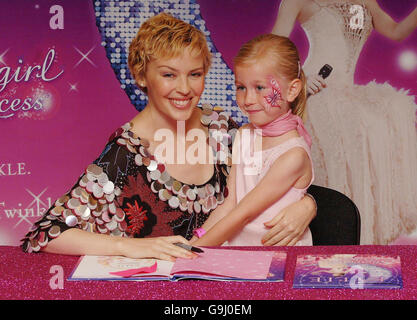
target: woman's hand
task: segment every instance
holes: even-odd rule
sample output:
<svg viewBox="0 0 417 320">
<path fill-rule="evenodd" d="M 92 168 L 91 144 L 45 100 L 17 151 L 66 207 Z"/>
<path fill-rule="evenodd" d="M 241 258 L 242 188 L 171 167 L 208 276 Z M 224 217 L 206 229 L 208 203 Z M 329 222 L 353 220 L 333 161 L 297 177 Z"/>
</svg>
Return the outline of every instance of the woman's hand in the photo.
<svg viewBox="0 0 417 320">
<path fill-rule="evenodd" d="M 301 239 L 302 236 L 312 220 L 316 215 L 317 210 L 315 202 L 310 196 L 304 196 L 304 198 L 283 209 L 278 215 L 268 222 L 264 223 L 265 227 L 270 228 L 270 229 L 264 236 L 262 240 L 263 245 L 268 246 L 276 245 L 285 246 L 290 246 L 295 245 L 297 241 Z"/>
<path fill-rule="evenodd" d="M 313 95 L 316 94 L 322 90 L 322 89 L 327 87 L 327 85 L 325 81 L 320 75 L 316 74 L 317 75 L 311 75 L 307 76 L 307 92 L 309 95 Z"/>
<path fill-rule="evenodd" d="M 120 238 L 118 244 L 118 250 L 120 255 L 132 258 L 154 258 L 171 261 L 175 261 L 175 258 L 195 258 L 197 255 L 187 250 L 173 244 L 179 242 L 186 244 L 191 244 L 186 239 L 180 236 L 168 236 L 166 237 L 144 238 Z"/>
</svg>

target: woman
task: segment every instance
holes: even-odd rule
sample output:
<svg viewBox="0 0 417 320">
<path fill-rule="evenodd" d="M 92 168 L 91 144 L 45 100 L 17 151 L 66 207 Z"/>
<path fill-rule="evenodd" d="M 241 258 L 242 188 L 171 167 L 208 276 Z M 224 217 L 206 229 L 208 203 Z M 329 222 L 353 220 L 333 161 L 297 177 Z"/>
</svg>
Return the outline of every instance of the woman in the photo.
<svg viewBox="0 0 417 320">
<path fill-rule="evenodd" d="M 179 257 L 193 257 L 189 252 L 172 244 L 178 242 L 188 243 L 194 229 L 199 228 L 215 208 L 223 203 L 227 193 L 226 181 L 230 166 L 221 156 L 231 151 L 231 139 L 227 138 L 216 144 L 213 151 L 206 142 L 202 146 L 187 137 L 194 135 L 213 144 L 213 137 L 209 135 L 209 129 L 217 128 L 232 135 L 237 126 L 226 114 L 205 106 L 201 109 L 197 105 L 204 89 L 204 78 L 210 65 L 210 56 L 204 35 L 194 27 L 169 15 L 162 13 L 146 21 L 140 28 L 129 49 L 129 68 L 138 85 L 148 95 L 148 103 L 144 110 L 113 134 L 101 155 L 86 170 L 71 190 L 57 201 L 33 227 L 24 239 L 23 250 L 31 252 L 42 251 L 55 253 L 81 255 L 121 255 L 134 258 L 151 257 L 169 260 Z M 283 211 L 267 224 L 272 228 L 264 237 L 265 245 L 279 244 L 284 245 L 301 236 L 315 214 L 315 205 L 312 199 L 305 197 L 287 210 Z M 203 156 L 202 161 L 195 161 L 195 152 Z"/>
<path fill-rule="evenodd" d="M 416 106 L 412 97 L 385 84 L 370 83 L 365 86 L 354 85 L 353 77 L 357 60 L 363 46 L 373 28 L 383 35 L 394 40 L 402 40 L 417 28 L 417 7 L 403 21 L 397 23 L 379 7 L 376 0 L 329 1 L 323 0 L 283 0 L 272 32 L 280 35 L 289 36 L 297 19 L 309 38 L 310 51 L 303 67 L 309 78 L 308 85 L 310 96 L 307 103 L 307 129 L 312 136 L 313 142 L 312 152 L 315 165 L 316 184 L 331 187 L 351 197 L 359 208 L 362 221 L 361 244 L 387 244 L 403 233 L 410 232 L 416 227 L 417 217 L 417 200 L 414 195 L 417 188 L 417 141 L 414 121 Z M 334 69 L 326 81 L 316 75 L 324 64 L 329 64 Z"/>
</svg>

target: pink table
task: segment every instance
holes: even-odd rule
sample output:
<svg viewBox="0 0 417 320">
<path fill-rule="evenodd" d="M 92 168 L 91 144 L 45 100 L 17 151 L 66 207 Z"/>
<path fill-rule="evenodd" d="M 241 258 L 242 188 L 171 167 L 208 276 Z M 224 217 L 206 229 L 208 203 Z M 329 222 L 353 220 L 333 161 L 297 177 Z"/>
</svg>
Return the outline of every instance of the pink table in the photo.
<svg viewBox="0 0 417 320">
<path fill-rule="evenodd" d="M 1 263 L 0 268 L 0 299 L 32 299 L 36 300 L 45 299 L 51 300 L 56 299 L 82 299 L 151 300 L 286 300 L 292 299 L 299 300 L 312 299 L 331 300 L 351 299 L 358 300 L 378 300 L 382 299 L 397 300 L 404 300 L 417 299 L 417 246 L 353 246 L 331 247 L 288 247 L 282 248 L 288 255 L 284 282 L 280 283 L 218 282 L 210 281 L 186 280 L 178 282 L 161 281 L 151 282 L 71 281 L 66 280 L 72 271 L 79 257 L 41 253 L 37 254 L 31 254 L 23 253 L 19 247 L 0 246 Z M 402 261 L 403 289 L 364 289 L 293 289 L 292 284 L 296 255 L 306 253 L 314 254 L 335 253 L 368 253 L 394 255 L 399 255 Z M 49 282 L 56 272 L 50 273 L 52 266 L 60 266 L 64 272 L 63 288 L 52 289 Z"/>
</svg>

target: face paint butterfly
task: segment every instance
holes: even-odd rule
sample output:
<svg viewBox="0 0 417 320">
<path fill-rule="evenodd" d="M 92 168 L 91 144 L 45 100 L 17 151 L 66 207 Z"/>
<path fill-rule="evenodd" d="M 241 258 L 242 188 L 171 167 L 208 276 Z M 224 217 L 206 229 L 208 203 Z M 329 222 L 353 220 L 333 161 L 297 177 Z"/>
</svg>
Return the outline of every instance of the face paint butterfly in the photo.
<svg viewBox="0 0 417 320">
<path fill-rule="evenodd" d="M 275 107 L 280 107 L 279 102 L 281 99 L 282 101 L 281 93 L 275 89 L 273 88 L 272 87 L 272 92 L 267 96 L 264 97 L 270 106 Z"/>
<path fill-rule="evenodd" d="M 282 100 L 281 90 L 279 85 L 277 81 L 272 77 L 269 77 L 269 82 L 271 90 L 270 93 L 266 96 L 264 96 L 265 99 L 268 107 L 281 107 L 280 104 L 280 100 Z"/>
</svg>

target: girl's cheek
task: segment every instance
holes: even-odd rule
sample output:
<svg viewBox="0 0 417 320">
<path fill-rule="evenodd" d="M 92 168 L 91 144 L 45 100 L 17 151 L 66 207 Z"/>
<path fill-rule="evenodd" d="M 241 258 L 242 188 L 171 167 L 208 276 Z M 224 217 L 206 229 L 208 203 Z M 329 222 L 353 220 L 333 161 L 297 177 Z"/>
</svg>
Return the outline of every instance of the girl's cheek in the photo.
<svg viewBox="0 0 417 320">
<path fill-rule="evenodd" d="M 245 110 L 243 106 L 244 106 L 243 97 L 242 98 L 241 93 L 236 93 L 236 102 L 241 112 L 247 117 L 250 115 L 245 111 Z"/>
<path fill-rule="evenodd" d="M 277 107 L 281 108 L 282 97 L 281 88 L 278 82 L 272 77 L 271 76 L 268 80 L 269 88 L 268 93 L 265 97 L 264 95 L 265 106 L 268 111 L 271 107 Z"/>
</svg>

